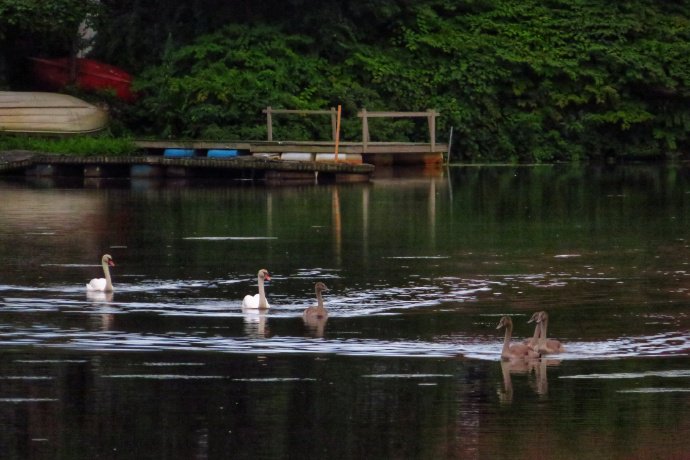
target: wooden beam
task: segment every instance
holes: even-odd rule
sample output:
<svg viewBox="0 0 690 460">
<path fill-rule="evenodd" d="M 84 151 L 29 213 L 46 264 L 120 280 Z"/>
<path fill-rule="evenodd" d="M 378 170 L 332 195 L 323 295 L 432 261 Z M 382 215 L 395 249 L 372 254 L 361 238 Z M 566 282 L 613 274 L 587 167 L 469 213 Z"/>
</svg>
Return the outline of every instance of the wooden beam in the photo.
<svg viewBox="0 0 690 460">
<path fill-rule="evenodd" d="M 370 139 L 369 132 L 368 121 L 367 110 L 363 109 L 357 116 L 362 116 L 362 141 L 363 149 L 365 150 L 367 149 L 367 145 Z"/>
<path fill-rule="evenodd" d="M 438 116 L 441 114 L 431 109 L 425 112 L 401 112 L 387 111 L 371 112 L 363 109 L 358 113 L 358 117 L 362 117 L 366 115 L 369 118 L 412 118 L 427 117 L 431 114 Z"/>
<path fill-rule="evenodd" d="M 267 141 L 273 141 L 272 118 L 273 114 L 286 114 L 309 115 L 331 115 L 332 135 L 332 139 L 335 140 L 336 132 L 335 134 L 336 128 L 335 124 L 336 122 L 334 112 L 335 109 L 332 107 L 328 110 L 312 110 L 290 109 L 274 109 L 268 105 L 266 109 L 262 110 L 262 113 L 266 114 L 267 122 Z"/>
<path fill-rule="evenodd" d="M 435 124 L 435 120 L 437 113 L 430 109 L 427 111 L 428 115 L 429 134 L 430 140 L 430 150 L 433 152 L 435 149 L 435 139 L 436 135 Z"/>
<path fill-rule="evenodd" d="M 262 112 L 266 114 L 268 109 L 275 114 L 298 114 L 302 115 L 323 114 L 331 114 L 331 110 L 311 110 L 289 109 L 272 109 L 269 107 Z"/>
<path fill-rule="evenodd" d="M 272 125 L 272 109 L 269 105 L 264 112 L 267 116 L 267 138 L 268 142 L 273 140 Z"/>
<path fill-rule="evenodd" d="M 371 118 L 418 118 L 422 117 L 427 118 L 428 122 L 429 136 L 430 141 L 429 146 L 429 152 L 436 152 L 436 117 L 441 115 L 435 109 L 429 109 L 425 112 L 407 112 L 389 111 L 369 112 L 364 108 L 357 115 L 362 118 L 362 140 L 363 150 L 367 153 L 370 140 L 369 136 L 368 119 Z"/>
<path fill-rule="evenodd" d="M 249 141 L 233 142 L 211 141 L 157 141 L 139 140 L 134 142 L 138 148 L 146 149 L 161 150 L 168 148 L 184 148 L 200 150 L 217 149 L 232 149 L 243 150 L 256 153 L 308 152 L 313 153 L 333 153 L 335 146 L 334 141 Z M 433 146 L 429 143 L 379 142 L 346 142 L 339 142 L 339 150 L 344 153 L 410 153 L 446 151 L 448 147 L 446 143 L 434 143 Z"/>
<path fill-rule="evenodd" d="M 332 136 L 332 138 L 335 142 L 336 139 L 337 133 L 337 112 L 335 108 L 331 107 L 330 111 L 331 115 Z"/>
</svg>

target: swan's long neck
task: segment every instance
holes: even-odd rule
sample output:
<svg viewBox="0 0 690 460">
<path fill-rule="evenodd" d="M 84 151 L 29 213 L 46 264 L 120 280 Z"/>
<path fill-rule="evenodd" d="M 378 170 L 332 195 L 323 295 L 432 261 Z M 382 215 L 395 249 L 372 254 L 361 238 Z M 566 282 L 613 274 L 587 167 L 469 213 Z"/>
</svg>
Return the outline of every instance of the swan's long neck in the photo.
<svg viewBox="0 0 690 460">
<path fill-rule="evenodd" d="M 320 310 L 322 310 L 324 309 L 324 305 L 322 295 L 322 293 L 320 289 L 316 289 L 317 304 L 317 308 Z"/>
<path fill-rule="evenodd" d="M 547 335 L 548 319 L 541 319 L 543 320 L 539 323 L 540 327 L 540 341 L 539 339 L 540 346 L 546 344 L 547 339 Z"/>
<path fill-rule="evenodd" d="M 261 309 L 267 309 L 268 307 L 267 300 L 265 295 L 264 284 L 264 279 L 261 277 L 258 278 L 259 301 L 258 308 Z"/>
<path fill-rule="evenodd" d="M 541 326 L 538 322 L 535 326 L 535 328 L 531 343 L 533 344 L 537 343 L 538 339 L 539 339 L 541 330 Z"/>
<path fill-rule="evenodd" d="M 108 291 L 112 291 L 113 287 L 108 263 L 103 261 L 102 265 L 106 282 L 106 286 L 105 290 Z"/>
<path fill-rule="evenodd" d="M 506 354 L 509 350 L 509 346 L 512 334 L 512 325 L 508 323 L 505 327 L 504 344 L 503 342 L 502 354 Z"/>
</svg>

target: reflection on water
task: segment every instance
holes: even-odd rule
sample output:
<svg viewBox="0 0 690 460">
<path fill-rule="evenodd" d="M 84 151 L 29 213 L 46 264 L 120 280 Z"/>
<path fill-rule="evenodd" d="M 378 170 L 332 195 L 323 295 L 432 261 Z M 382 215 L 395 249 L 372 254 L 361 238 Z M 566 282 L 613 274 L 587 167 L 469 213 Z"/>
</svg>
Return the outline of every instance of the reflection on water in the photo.
<svg viewBox="0 0 690 460">
<path fill-rule="evenodd" d="M 107 304 L 113 301 L 114 293 L 111 291 L 107 292 L 103 291 L 94 291 L 86 290 L 86 298 L 92 302 L 96 305 L 101 304 Z"/>
<path fill-rule="evenodd" d="M 248 310 L 243 310 L 244 328 L 244 332 L 247 337 L 251 338 L 260 339 L 267 338 L 270 332 L 267 325 L 267 320 L 268 316 L 266 312 L 255 310 L 256 311 Z"/>
<path fill-rule="evenodd" d="M 320 317 L 310 316 L 303 319 L 306 327 L 310 334 L 314 337 L 320 338 L 324 337 L 326 326 L 328 319 L 327 317 Z"/>
<path fill-rule="evenodd" d="M 690 176 L 684 168 L 476 168 L 451 169 L 443 175 L 375 179 L 371 184 L 283 187 L 266 187 L 247 184 L 177 187 L 128 183 L 87 188 L 40 188 L 28 183 L 0 183 L 0 253 L 4 269 L 0 276 L 0 445 L 9 447 L 9 458 L 101 457 L 136 458 L 220 458 L 231 452 L 238 458 L 314 457 L 377 458 L 417 458 L 540 458 L 545 450 L 570 459 L 592 451 L 605 458 L 679 458 L 690 449 L 690 423 L 685 415 L 690 381 L 688 234 Z M 549 311 L 549 335 L 566 343 L 566 351 L 550 358 L 518 363 L 499 361 L 502 337 L 494 328 L 499 317 L 512 316 L 514 341 L 532 336 L 531 313 Z M 118 261 L 114 293 L 87 293 L 83 286 L 100 268 L 91 262 L 107 251 Z M 262 266 L 271 271 L 268 312 L 243 312 L 240 302 Z M 313 303 L 314 282 L 328 284 L 328 321 L 304 322 L 302 312 Z M 541 444 L 532 443 L 537 428 Z"/>
<path fill-rule="evenodd" d="M 532 383 L 535 394 L 545 398 L 548 394 L 548 368 L 559 365 L 561 361 L 548 358 L 539 358 L 541 359 L 519 360 L 501 360 L 501 369 L 503 380 L 503 388 L 498 392 L 501 403 L 512 403 L 514 394 L 513 392 L 512 375 L 526 376 L 531 378 L 533 374 L 533 381 Z"/>
</svg>

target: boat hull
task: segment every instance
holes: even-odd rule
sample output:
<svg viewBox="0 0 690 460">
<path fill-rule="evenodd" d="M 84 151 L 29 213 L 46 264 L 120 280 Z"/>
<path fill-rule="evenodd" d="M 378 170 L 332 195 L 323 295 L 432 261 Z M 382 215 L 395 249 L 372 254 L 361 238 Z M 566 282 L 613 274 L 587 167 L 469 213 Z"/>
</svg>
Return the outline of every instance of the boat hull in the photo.
<svg viewBox="0 0 690 460">
<path fill-rule="evenodd" d="M 120 68 L 91 59 L 76 58 L 76 85 L 87 91 L 94 91 L 111 89 L 115 91 L 117 97 L 125 101 L 131 102 L 135 100 L 135 95 L 131 90 L 132 78 L 130 74 Z M 29 58 L 32 62 L 34 78 L 47 89 L 58 90 L 70 84 L 70 60 L 66 58 L 45 59 L 41 58 Z"/>
<path fill-rule="evenodd" d="M 73 134 L 94 132 L 102 129 L 107 125 L 108 117 L 107 111 L 72 96 L 54 93 L 34 92 L 0 92 L 0 132 L 62 134 Z"/>
</svg>

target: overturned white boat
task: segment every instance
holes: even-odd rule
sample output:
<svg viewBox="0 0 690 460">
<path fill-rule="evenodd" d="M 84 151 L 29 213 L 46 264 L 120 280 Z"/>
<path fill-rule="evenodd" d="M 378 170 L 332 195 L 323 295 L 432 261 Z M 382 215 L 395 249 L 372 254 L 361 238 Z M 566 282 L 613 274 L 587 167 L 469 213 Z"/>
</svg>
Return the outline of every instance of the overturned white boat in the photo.
<svg viewBox="0 0 690 460">
<path fill-rule="evenodd" d="M 58 93 L 38 92 L 16 92 L 0 91 L 0 132 L 60 134 L 73 134 L 94 132 L 103 129 L 107 124 L 108 116 L 105 110 L 72 96 Z"/>
</svg>

